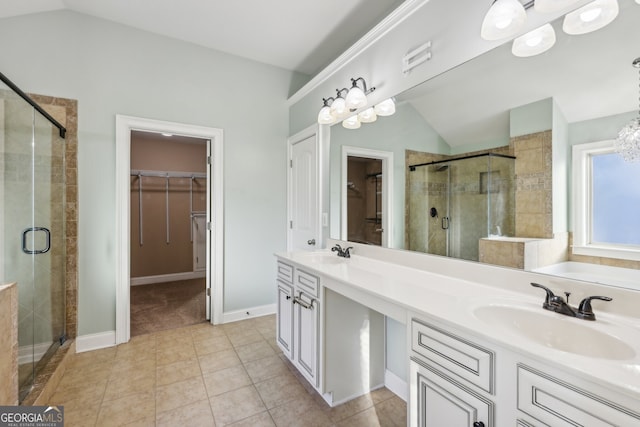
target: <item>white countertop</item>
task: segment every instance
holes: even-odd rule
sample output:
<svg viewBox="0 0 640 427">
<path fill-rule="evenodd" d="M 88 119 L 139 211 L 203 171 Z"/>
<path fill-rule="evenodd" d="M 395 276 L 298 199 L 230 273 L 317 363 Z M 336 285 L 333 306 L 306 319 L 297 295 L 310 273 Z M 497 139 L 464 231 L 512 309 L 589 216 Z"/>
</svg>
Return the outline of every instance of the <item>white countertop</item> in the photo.
<svg viewBox="0 0 640 427">
<path fill-rule="evenodd" d="M 511 350 L 574 373 L 604 386 L 624 393 L 635 399 L 640 399 L 640 319 L 599 312 L 593 304 L 598 319 L 594 322 L 582 320 L 543 310 L 541 306 L 544 299 L 544 291 L 535 296 L 502 288 L 455 278 L 422 270 L 355 255 L 348 259 L 340 258 L 328 251 L 312 252 L 284 252 L 275 254 L 281 259 L 298 265 L 361 292 L 366 293 L 391 305 L 399 306 L 410 312 L 422 313 L 446 324 L 466 330 L 481 338 Z M 573 321 L 578 329 L 588 324 L 589 328 L 620 338 L 635 351 L 635 357 L 623 360 L 614 360 L 590 357 L 546 347 L 516 333 L 505 332 L 504 328 L 491 326 L 479 319 L 474 313 L 475 308 L 490 305 L 516 306 L 535 313 L 555 317 L 570 329 Z M 331 289 L 331 280 L 321 283 Z"/>
</svg>

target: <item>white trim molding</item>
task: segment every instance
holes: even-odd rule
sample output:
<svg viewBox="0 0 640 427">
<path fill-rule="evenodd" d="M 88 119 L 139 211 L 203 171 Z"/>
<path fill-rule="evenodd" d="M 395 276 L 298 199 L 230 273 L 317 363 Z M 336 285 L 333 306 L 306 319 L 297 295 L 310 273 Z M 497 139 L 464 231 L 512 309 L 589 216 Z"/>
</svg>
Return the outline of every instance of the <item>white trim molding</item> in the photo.
<svg viewBox="0 0 640 427">
<path fill-rule="evenodd" d="M 640 251 L 639 247 L 611 244 L 597 244 L 591 242 L 591 214 L 593 201 L 591 199 L 591 156 L 614 153 L 614 140 L 608 140 L 595 142 L 576 145 L 572 146 L 573 217 L 574 221 L 573 228 L 573 245 L 571 249 L 573 254 L 580 255 L 640 261 Z"/>
<path fill-rule="evenodd" d="M 206 270 L 200 270 L 198 271 L 167 274 L 150 276 L 135 277 L 130 279 L 130 285 L 135 286 L 151 284 L 162 283 L 177 281 L 189 280 L 201 278 L 206 278 Z"/>
<path fill-rule="evenodd" d="M 224 239 L 223 154 L 223 129 L 214 128 L 121 115 L 116 115 L 116 256 L 116 319 L 115 344 L 127 342 L 130 337 L 130 175 L 131 130 L 139 130 L 179 135 L 211 140 L 207 148 L 212 164 L 211 179 L 207 180 L 209 190 L 208 199 L 210 207 L 207 220 L 211 225 L 211 235 L 207 250 L 207 286 L 211 286 L 212 308 L 211 323 L 217 324 L 222 322 L 223 304 Z"/>
<path fill-rule="evenodd" d="M 384 375 L 384 386 L 406 402 L 408 401 L 408 392 L 409 388 L 407 382 L 402 379 L 387 369 Z"/>
<path fill-rule="evenodd" d="M 383 20 L 319 73 L 287 100 L 287 106 L 290 107 L 305 97 L 327 80 L 338 71 L 347 65 L 358 56 L 368 49 L 368 48 L 409 17 L 430 0 L 405 0 L 401 5 L 392 12 Z"/>
<path fill-rule="evenodd" d="M 268 305 L 260 306 L 229 312 L 224 313 L 223 318 L 223 323 L 227 323 L 234 322 L 267 315 L 276 314 L 276 304 L 270 304 Z"/>
<path fill-rule="evenodd" d="M 76 353 L 86 352 L 115 346 L 116 344 L 116 331 L 108 331 L 104 332 L 84 335 L 76 337 Z"/>
</svg>

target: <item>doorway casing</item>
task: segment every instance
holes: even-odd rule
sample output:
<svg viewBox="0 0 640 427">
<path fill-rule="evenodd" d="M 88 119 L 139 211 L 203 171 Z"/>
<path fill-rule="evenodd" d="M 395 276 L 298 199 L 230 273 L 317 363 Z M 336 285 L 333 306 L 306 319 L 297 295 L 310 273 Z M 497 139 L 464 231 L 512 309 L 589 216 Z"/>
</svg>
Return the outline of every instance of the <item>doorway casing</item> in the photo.
<svg viewBox="0 0 640 427">
<path fill-rule="evenodd" d="M 211 237 L 208 245 L 207 270 L 212 301 L 211 323 L 216 324 L 222 323 L 223 307 L 223 260 L 223 212 L 223 133 L 222 129 L 120 115 L 116 115 L 116 122 L 116 327 L 116 344 L 127 342 L 130 337 L 130 176 L 131 130 L 138 130 L 179 135 L 210 140 L 210 149 L 207 153 L 211 162 L 211 175 L 208 181 L 209 213 L 207 220 L 211 225 Z"/>
<path fill-rule="evenodd" d="M 392 226 L 393 222 L 392 214 L 393 198 L 393 174 L 391 173 L 393 162 L 393 153 L 389 152 L 350 146 L 342 146 L 341 153 L 341 166 L 342 166 L 340 183 L 341 193 L 341 220 L 340 235 L 342 240 L 348 241 L 347 230 L 347 193 L 348 175 L 347 171 L 348 159 L 351 156 L 381 160 L 383 181 L 382 186 L 382 236 L 381 247 L 392 247 L 393 237 L 394 231 Z"/>
</svg>

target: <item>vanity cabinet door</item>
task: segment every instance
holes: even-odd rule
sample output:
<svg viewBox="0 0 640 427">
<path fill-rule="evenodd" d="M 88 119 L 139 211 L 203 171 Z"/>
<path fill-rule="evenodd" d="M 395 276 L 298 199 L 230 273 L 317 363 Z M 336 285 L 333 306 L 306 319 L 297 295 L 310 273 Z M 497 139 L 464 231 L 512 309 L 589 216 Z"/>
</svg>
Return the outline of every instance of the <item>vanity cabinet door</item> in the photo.
<svg viewBox="0 0 640 427">
<path fill-rule="evenodd" d="M 295 298 L 295 343 L 294 347 L 295 355 L 295 363 L 301 371 L 314 387 L 318 387 L 318 367 L 319 357 L 318 353 L 319 347 L 319 323 L 320 305 L 318 301 L 304 292 L 298 291 L 298 295 Z"/>
<path fill-rule="evenodd" d="M 489 427 L 493 426 L 493 403 L 469 388 L 437 372 L 426 367 L 412 359 L 410 366 L 411 395 L 410 400 L 410 427 Z"/>
<path fill-rule="evenodd" d="M 286 356 L 291 359 L 292 355 L 294 327 L 293 322 L 294 313 L 293 296 L 293 287 L 284 283 L 280 280 L 276 281 L 278 285 L 277 289 L 278 293 L 277 300 L 277 329 L 276 333 L 278 345 Z"/>
</svg>

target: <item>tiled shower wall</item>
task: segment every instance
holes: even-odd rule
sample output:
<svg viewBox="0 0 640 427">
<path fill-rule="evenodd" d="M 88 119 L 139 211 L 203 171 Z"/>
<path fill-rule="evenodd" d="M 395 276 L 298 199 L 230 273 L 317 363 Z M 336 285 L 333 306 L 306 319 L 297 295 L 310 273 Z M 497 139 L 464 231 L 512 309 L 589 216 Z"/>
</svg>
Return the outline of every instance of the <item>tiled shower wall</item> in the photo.
<svg viewBox="0 0 640 427">
<path fill-rule="evenodd" d="M 65 287 L 65 312 L 66 334 L 67 338 L 77 338 L 77 307 L 78 279 L 77 262 L 78 258 L 77 241 L 78 219 L 77 151 L 78 145 L 78 126 L 77 122 L 78 112 L 76 100 L 38 95 L 30 95 L 33 100 L 65 127 L 67 131 L 64 146 L 65 195 L 64 210 L 64 229 L 66 236 L 63 252 L 55 255 L 65 257 L 64 267 Z"/>
</svg>

